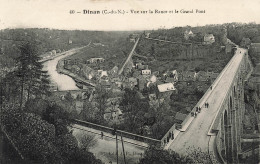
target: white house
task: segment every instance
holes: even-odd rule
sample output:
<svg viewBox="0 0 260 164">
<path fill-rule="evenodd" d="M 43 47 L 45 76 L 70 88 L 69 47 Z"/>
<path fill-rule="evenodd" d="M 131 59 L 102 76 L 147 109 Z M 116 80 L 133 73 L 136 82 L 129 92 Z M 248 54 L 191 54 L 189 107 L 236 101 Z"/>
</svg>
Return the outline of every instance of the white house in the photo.
<svg viewBox="0 0 260 164">
<path fill-rule="evenodd" d="M 211 44 L 215 42 L 215 38 L 213 34 L 206 34 L 204 37 L 204 42 L 207 44 Z"/>
<path fill-rule="evenodd" d="M 175 81 L 178 81 L 178 75 L 177 70 L 173 70 L 172 73 L 173 76 Z"/>
<path fill-rule="evenodd" d="M 142 71 L 142 75 L 150 75 L 151 74 L 151 70 L 147 69 L 143 70 Z"/>
<path fill-rule="evenodd" d="M 194 37 L 194 35 L 192 31 L 190 30 L 188 31 L 187 29 L 184 33 L 184 37 L 187 41 L 190 37 Z"/>
<path fill-rule="evenodd" d="M 174 83 L 164 83 L 166 84 L 161 84 L 157 86 L 159 91 L 160 92 L 164 92 L 171 91 L 175 90 L 175 88 L 173 84 Z"/>
<path fill-rule="evenodd" d="M 106 76 L 108 76 L 107 71 L 102 71 L 101 73 L 101 77 Z"/>
</svg>

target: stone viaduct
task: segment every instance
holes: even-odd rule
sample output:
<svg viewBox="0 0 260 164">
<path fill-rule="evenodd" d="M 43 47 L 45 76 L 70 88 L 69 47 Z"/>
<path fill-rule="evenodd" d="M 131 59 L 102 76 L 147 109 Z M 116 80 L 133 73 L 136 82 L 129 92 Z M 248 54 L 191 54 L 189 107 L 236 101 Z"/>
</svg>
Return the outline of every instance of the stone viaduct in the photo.
<svg viewBox="0 0 260 164">
<path fill-rule="evenodd" d="M 183 155 L 188 155 L 187 150 L 193 148 L 198 149 L 207 154 L 211 163 L 239 163 L 239 157 L 242 152 L 241 151 L 242 115 L 243 117 L 245 109 L 244 100 L 244 78 L 246 77 L 246 73 L 248 60 L 248 54 L 247 50 L 238 47 L 235 54 L 217 78 L 201 99 L 191 112 L 195 112 L 196 107 L 202 107 L 201 112 L 196 117 L 189 115 L 179 127 L 175 125 L 170 129 L 162 140 L 162 144 L 164 148 L 173 150 Z M 165 143 L 165 138 L 171 136 L 169 142 Z M 209 103 L 209 108 L 205 107 L 205 102 Z"/>
</svg>

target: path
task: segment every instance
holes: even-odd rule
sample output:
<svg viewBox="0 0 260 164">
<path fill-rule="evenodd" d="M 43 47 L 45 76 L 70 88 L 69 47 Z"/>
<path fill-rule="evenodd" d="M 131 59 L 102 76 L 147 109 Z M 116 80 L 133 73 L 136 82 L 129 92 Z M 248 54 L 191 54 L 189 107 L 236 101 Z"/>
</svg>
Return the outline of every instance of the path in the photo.
<svg viewBox="0 0 260 164">
<path fill-rule="evenodd" d="M 134 51 L 138 43 L 140 38 L 138 38 L 134 45 L 134 46 L 129 55 L 122 67 L 119 72 L 119 76 L 123 71 L 125 66 L 129 61 L 132 57 L 134 53 Z"/>
<path fill-rule="evenodd" d="M 115 136 L 109 133 L 103 132 L 104 136 L 102 140 L 101 135 L 101 131 L 83 126 L 74 124 L 72 127 L 73 131 L 73 135 L 77 138 L 78 133 L 79 134 L 88 135 L 94 135 L 97 140 L 97 146 L 94 146 L 96 147 L 90 149 L 90 153 L 91 151 L 97 158 L 102 160 L 102 162 L 109 163 L 107 162 L 111 161 L 116 164 L 116 147 Z M 124 148 L 126 153 L 127 151 L 126 159 L 128 163 L 132 162 L 137 163 L 138 161 L 142 156 L 143 155 L 146 148 L 144 147 L 149 146 L 145 143 L 142 143 L 138 141 L 136 141 L 123 137 L 124 143 Z M 123 159 L 122 149 L 122 145 L 120 137 L 118 135 L 118 145 L 119 159 Z M 138 145 L 132 144 L 136 142 Z M 143 146 L 139 145 L 143 144 Z"/>
</svg>

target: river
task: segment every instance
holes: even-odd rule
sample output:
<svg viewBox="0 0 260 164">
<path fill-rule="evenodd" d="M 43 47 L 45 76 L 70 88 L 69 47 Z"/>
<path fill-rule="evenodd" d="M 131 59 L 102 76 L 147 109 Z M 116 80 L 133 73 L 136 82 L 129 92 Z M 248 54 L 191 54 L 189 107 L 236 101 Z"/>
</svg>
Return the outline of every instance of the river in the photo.
<svg viewBox="0 0 260 164">
<path fill-rule="evenodd" d="M 56 88 L 61 91 L 68 90 L 76 90 L 80 89 L 76 86 L 76 83 L 72 78 L 68 76 L 63 74 L 59 74 L 56 70 L 56 65 L 57 65 L 59 60 L 63 58 L 73 54 L 78 50 L 75 49 L 73 49 L 66 52 L 65 53 L 65 54 L 54 59 L 47 61 L 43 63 L 43 70 L 48 71 L 49 76 L 50 74 L 50 79 L 53 86 L 53 84 L 58 87 Z"/>
</svg>

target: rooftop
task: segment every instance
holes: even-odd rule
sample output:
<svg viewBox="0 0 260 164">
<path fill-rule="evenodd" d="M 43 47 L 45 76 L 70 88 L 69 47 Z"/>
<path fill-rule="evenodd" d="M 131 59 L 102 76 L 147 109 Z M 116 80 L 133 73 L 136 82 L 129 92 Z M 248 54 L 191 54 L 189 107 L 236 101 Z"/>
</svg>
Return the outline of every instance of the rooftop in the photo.
<svg viewBox="0 0 260 164">
<path fill-rule="evenodd" d="M 164 83 L 166 84 L 162 84 L 158 85 L 158 88 L 159 92 L 164 92 L 168 91 L 175 90 L 175 88 L 173 84 L 171 83 Z"/>
</svg>

